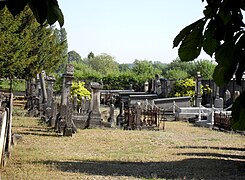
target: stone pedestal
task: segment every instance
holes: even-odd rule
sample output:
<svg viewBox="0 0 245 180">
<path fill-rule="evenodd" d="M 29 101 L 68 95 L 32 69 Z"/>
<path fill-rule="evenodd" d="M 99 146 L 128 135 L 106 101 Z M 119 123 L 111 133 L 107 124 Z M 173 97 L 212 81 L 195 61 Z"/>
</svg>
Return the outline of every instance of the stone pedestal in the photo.
<svg viewBox="0 0 245 180">
<path fill-rule="evenodd" d="M 103 87 L 103 85 L 96 82 L 91 82 L 92 97 L 91 101 L 89 117 L 88 122 L 88 127 L 92 128 L 96 127 L 100 127 L 101 125 L 101 120 L 100 103 L 100 91 Z"/>
</svg>

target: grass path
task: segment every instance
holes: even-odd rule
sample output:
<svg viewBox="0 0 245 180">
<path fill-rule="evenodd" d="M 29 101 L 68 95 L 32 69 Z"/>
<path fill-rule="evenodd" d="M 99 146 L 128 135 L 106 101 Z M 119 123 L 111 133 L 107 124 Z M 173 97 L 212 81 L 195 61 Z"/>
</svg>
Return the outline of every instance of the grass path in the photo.
<svg viewBox="0 0 245 180">
<path fill-rule="evenodd" d="M 38 180 L 97 179 L 245 179 L 245 137 L 237 134 L 230 134 L 192 126 L 193 125 L 183 122 L 167 122 L 165 131 L 128 131 L 108 129 L 91 129 L 81 130 L 72 137 L 65 137 L 59 136 L 37 119 L 22 117 L 14 117 L 13 124 L 13 132 L 23 135 L 21 139 L 12 151 L 12 156 L 8 163 L 1 171 L 1 180 L 23 179 L 34 180 Z"/>
</svg>

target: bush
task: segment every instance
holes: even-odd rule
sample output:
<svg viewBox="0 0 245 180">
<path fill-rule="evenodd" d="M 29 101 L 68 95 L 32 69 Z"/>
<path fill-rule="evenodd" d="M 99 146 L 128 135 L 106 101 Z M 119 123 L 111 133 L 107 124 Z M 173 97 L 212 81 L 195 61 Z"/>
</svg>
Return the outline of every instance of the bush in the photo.
<svg viewBox="0 0 245 180">
<path fill-rule="evenodd" d="M 178 97 L 189 96 L 193 99 L 195 95 L 195 81 L 192 79 L 186 79 L 182 80 L 179 80 L 175 82 L 174 87 L 172 94 L 174 97 Z"/>
<path fill-rule="evenodd" d="M 86 99 L 86 97 L 90 99 L 91 95 L 91 93 L 84 87 L 85 83 L 86 82 L 72 82 L 71 93 L 72 97 L 74 97 L 74 95 L 78 95 L 77 96 L 79 102 L 82 98 L 83 97 L 85 97 Z"/>
</svg>

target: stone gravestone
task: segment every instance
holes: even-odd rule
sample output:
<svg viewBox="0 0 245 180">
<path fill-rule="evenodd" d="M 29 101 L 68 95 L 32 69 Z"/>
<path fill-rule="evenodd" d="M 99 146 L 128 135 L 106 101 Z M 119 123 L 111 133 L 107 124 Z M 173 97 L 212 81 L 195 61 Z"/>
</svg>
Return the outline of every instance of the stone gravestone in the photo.
<svg viewBox="0 0 245 180">
<path fill-rule="evenodd" d="M 119 109 L 119 115 L 117 117 L 116 121 L 116 125 L 118 125 L 120 127 L 122 124 L 124 120 L 124 103 L 122 99 L 120 100 Z"/>
<path fill-rule="evenodd" d="M 223 98 L 219 97 L 219 88 L 220 87 L 216 86 L 216 95 L 214 105 L 214 107 L 219 109 L 222 110 L 223 110 Z"/>
<path fill-rule="evenodd" d="M 41 101 L 40 108 L 41 106 L 40 113 L 41 117 L 44 118 L 45 118 L 46 114 L 44 113 L 46 113 L 47 103 L 47 93 L 45 79 L 45 75 L 46 77 L 45 71 L 42 71 L 39 75 L 41 90 L 41 98 L 42 96 L 40 103 Z"/>
<path fill-rule="evenodd" d="M 47 76 L 46 80 L 47 82 L 47 103 L 46 114 L 45 112 L 47 119 L 48 117 L 49 122 L 49 126 L 54 127 L 56 115 L 55 113 L 57 112 L 55 102 L 54 104 L 53 93 L 53 87 L 55 82 L 55 78 L 51 76 Z"/>
<path fill-rule="evenodd" d="M 62 90 L 61 101 L 61 105 L 69 109 L 64 110 L 63 109 L 63 113 L 65 113 L 62 118 L 66 117 L 65 118 L 65 125 L 63 133 L 64 136 L 72 136 L 73 131 L 72 128 L 73 130 L 72 124 L 73 126 L 72 119 L 72 113 L 69 112 L 71 111 L 70 109 L 73 109 L 72 106 L 70 108 L 69 98 L 72 84 L 72 80 L 74 79 L 73 73 L 74 75 L 74 66 L 71 64 L 67 64 L 65 73 L 63 75 L 63 83 Z"/>
<path fill-rule="evenodd" d="M 91 85 L 92 93 L 92 97 L 90 105 L 90 111 L 88 121 L 88 127 L 92 127 L 92 128 L 96 127 L 100 127 L 101 125 L 101 120 L 100 103 L 100 91 L 103 87 L 103 85 L 99 83 L 95 82 L 91 82 L 90 87 Z"/>
<path fill-rule="evenodd" d="M 115 125 L 115 120 L 114 116 L 115 112 L 114 114 L 115 110 L 115 108 L 114 104 L 111 104 L 110 107 L 110 109 L 108 121 L 109 122 L 111 123 L 111 127 L 114 127 Z"/>
<path fill-rule="evenodd" d="M 199 107 L 199 105 L 202 101 L 201 86 L 201 82 L 202 78 L 200 72 L 197 72 L 196 80 L 195 91 L 195 105 L 194 103 L 195 107 Z"/>
<path fill-rule="evenodd" d="M 147 80 L 144 84 L 144 92 L 148 93 L 149 91 L 149 82 Z"/>
<path fill-rule="evenodd" d="M 228 107 L 232 104 L 232 100 L 230 91 L 228 89 L 225 91 L 224 102 L 226 107 Z"/>
</svg>

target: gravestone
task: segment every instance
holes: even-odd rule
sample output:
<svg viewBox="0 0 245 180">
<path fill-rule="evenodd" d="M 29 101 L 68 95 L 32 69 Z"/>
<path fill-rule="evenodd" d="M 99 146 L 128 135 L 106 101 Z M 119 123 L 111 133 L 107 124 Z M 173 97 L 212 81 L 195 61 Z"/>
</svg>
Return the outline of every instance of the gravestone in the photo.
<svg viewBox="0 0 245 180">
<path fill-rule="evenodd" d="M 63 106 L 67 107 L 69 109 L 63 110 L 65 114 L 62 114 L 61 118 L 66 118 L 61 120 L 64 121 L 65 121 L 65 125 L 63 135 L 66 136 L 72 136 L 73 131 L 72 130 L 73 127 L 71 126 L 73 125 L 72 120 L 72 114 L 70 109 L 72 109 L 72 105 L 70 105 L 69 100 L 70 93 L 72 84 L 72 80 L 74 79 L 73 73 L 74 75 L 74 66 L 71 64 L 67 64 L 65 73 L 63 75 L 63 82 L 62 91 L 61 100 L 61 104 L 62 108 Z"/>
<path fill-rule="evenodd" d="M 91 82 L 90 87 L 91 85 L 92 93 L 92 97 L 90 105 L 90 110 L 88 122 L 88 127 L 100 127 L 101 125 L 101 120 L 100 103 L 100 91 L 103 87 L 103 85 L 99 83 L 95 82 Z"/>
<path fill-rule="evenodd" d="M 115 120 L 114 116 L 115 112 L 114 114 L 115 110 L 115 108 L 114 104 L 111 104 L 110 106 L 110 110 L 109 115 L 108 122 L 110 122 L 112 127 L 115 126 Z"/>
<path fill-rule="evenodd" d="M 147 80 L 144 84 L 144 92 L 148 93 L 149 89 L 149 82 Z"/>
<path fill-rule="evenodd" d="M 223 97 L 222 99 L 219 95 L 219 86 L 216 86 L 216 95 L 214 105 L 214 107 L 219 109 L 222 110 L 223 110 L 223 103 L 224 105 Z"/>
<path fill-rule="evenodd" d="M 61 101 L 61 105 L 67 105 L 68 97 L 69 95 L 70 97 L 70 92 L 72 84 L 72 80 L 74 79 L 73 73 L 74 75 L 74 66 L 71 64 L 67 64 L 65 73 L 63 75 L 63 81 L 62 90 Z"/>
<path fill-rule="evenodd" d="M 166 78 L 162 78 L 160 79 L 161 83 L 161 88 L 162 94 L 161 92 L 162 97 L 167 98 L 168 97 L 171 90 L 170 87 L 170 83 Z"/>
<path fill-rule="evenodd" d="M 240 95 L 240 91 L 235 91 L 233 97 L 233 102 L 235 102 L 235 101 Z"/>
<path fill-rule="evenodd" d="M 45 114 L 48 119 L 50 127 L 54 127 L 55 120 L 56 116 L 56 114 L 53 114 L 57 112 L 56 107 L 55 103 L 54 105 L 53 92 L 53 87 L 55 82 L 55 78 L 51 76 L 47 76 L 46 80 L 47 82 L 47 105 L 46 112 Z"/>
<path fill-rule="evenodd" d="M 199 105 L 202 101 L 201 86 L 201 82 L 202 78 L 200 72 L 197 72 L 196 78 L 195 93 L 195 104 L 194 104 L 197 108 Z"/>
<path fill-rule="evenodd" d="M 228 89 L 225 91 L 224 100 L 225 106 L 228 107 L 232 104 L 232 100 L 230 91 Z"/>
<path fill-rule="evenodd" d="M 124 102 L 121 98 L 119 106 L 119 115 L 117 116 L 117 120 L 116 125 L 118 125 L 120 127 L 124 120 Z"/>
</svg>

